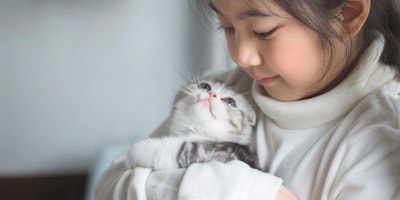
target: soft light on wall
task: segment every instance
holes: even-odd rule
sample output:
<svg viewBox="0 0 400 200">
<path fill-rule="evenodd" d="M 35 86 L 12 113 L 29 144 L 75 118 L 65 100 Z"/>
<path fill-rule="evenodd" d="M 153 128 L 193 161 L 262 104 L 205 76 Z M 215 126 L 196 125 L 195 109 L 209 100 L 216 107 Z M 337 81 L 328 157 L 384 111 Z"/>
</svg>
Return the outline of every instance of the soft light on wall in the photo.
<svg viewBox="0 0 400 200">
<path fill-rule="evenodd" d="M 194 23 L 189 6 L 181 0 L 119 0 L 115 1 L 97 0 L 80 1 L 76 0 L 5 0 L 0 2 L 0 67 L 1 71 L 0 126 L 0 175 L 5 176 L 86 172 L 90 168 L 97 151 L 102 145 L 129 141 L 135 134 L 149 134 L 168 115 L 173 96 L 179 87 L 177 83 L 181 81 L 182 69 L 187 66 L 201 67 L 191 71 L 200 72 L 213 66 L 222 66 L 229 62 L 224 56 L 218 61 L 210 61 L 211 55 L 223 55 L 215 52 L 222 52 L 224 45 L 213 45 L 212 33 L 204 29 L 197 37 L 190 30 L 202 30 Z M 191 52 L 209 52 L 192 57 Z"/>
</svg>

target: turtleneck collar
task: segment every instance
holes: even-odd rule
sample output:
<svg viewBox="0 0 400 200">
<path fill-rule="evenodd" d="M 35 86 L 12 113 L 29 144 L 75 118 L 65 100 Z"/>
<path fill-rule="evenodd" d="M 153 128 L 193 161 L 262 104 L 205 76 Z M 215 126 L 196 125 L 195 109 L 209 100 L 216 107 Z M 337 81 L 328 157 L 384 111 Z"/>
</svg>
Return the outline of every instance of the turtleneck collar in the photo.
<svg viewBox="0 0 400 200">
<path fill-rule="evenodd" d="M 291 102 L 284 102 L 273 99 L 267 96 L 263 88 L 255 82 L 253 82 L 252 89 L 253 96 L 255 101 L 261 110 L 267 117 L 272 119 L 276 124 L 282 128 L 289 129 L 302 129 L 314 127 L 328 123 L 342 116 L 347 113 L 362 99 L 368 94 L 394 78 L 395 74 L 394 70 L 388 66 L 379 62 L 380 56 L 384 47 L 384 38 L 381 36 L 374 41 L 364 53 L 355 69 L 338 85 L 331 90 L 321 95 L 308 99 Z"/>
</svg>

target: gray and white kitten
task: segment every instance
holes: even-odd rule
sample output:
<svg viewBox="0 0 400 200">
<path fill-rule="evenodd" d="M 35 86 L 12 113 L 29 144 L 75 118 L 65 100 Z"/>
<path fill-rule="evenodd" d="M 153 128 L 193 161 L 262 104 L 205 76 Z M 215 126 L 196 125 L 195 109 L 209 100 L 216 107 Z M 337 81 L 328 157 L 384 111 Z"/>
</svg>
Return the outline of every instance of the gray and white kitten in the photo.
<svg viewBox="0 0 400 200">
<path fill-rule="evenodd" d="M 247 163 L 252 167 L 257 168 L 256 156 L 250 145 L 256 120 L 256 114 L 253 108 L 243 94 L 236 93 L 233 88 L 227 86 L 220 82 L 209 80 L 194 81 L 178 93 L 175 99 L 172 112 L 164 124 L 153 134 L 153 138 L 146 139 L 137 143 L 133 144 L 128 153 L 128 158 L 125 162 L 128 168 L 143 167 L 159 170 L 173 168 L 185 168 L 194 163 L 201 163 L 214 161 L 225 162 L 232 160 L 241 160 Z"/>
</svg>

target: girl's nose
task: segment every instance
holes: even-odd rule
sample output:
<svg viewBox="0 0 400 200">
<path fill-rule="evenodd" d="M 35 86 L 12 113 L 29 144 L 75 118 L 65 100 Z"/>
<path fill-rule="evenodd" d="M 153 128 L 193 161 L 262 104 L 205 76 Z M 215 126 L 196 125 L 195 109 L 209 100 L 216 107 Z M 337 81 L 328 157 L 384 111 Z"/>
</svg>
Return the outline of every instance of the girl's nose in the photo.
<svg viewBox="0 0 400 200">
<path fill-rule="evenodd" d="M 237 39 L 236 52 L 236 63 L 240 66 L 245 68 L 253 66 L 257 66 L 261 65 L 262 61 L 262 59 L 261 55 L 258 50 L 256 44 L 251 41 L 247 40 L 243 40 Z"/>
</svg>

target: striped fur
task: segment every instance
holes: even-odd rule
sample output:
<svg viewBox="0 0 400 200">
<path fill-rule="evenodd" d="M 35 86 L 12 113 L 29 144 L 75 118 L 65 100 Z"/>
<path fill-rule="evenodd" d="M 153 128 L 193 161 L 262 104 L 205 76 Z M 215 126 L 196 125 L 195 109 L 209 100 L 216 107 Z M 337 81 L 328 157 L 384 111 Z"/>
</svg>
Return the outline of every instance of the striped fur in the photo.
<svg viewBox="0 0 400 200">
<path fill-rule="evenodd" d="M 163 133 L 155 134 L 163 137 L 155 137 L 147 139 L 138 143 L 134 144 L 129 152 L 129 158 L 127 162 L 128 167 L 149 167 L 157 170 L 164 169 L 182 167 L 187 167 L 193 163 L 199 163 L 215 161 L 223 162 L 227 162 L 231 160 L 241 160 L 256 168 L 257 166 L 255 153 L 251 150 L 250 146 L 256 120 L 256 114 L 252 106 L 244 94 L 237 93 L 232 87 L 227 86 L 222 83 L 210 80 L 203 80 L 191 83 L 176 95 L 172 112 L 164 125 Z"/>
</svg>

